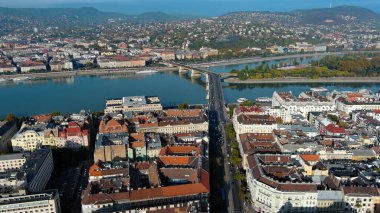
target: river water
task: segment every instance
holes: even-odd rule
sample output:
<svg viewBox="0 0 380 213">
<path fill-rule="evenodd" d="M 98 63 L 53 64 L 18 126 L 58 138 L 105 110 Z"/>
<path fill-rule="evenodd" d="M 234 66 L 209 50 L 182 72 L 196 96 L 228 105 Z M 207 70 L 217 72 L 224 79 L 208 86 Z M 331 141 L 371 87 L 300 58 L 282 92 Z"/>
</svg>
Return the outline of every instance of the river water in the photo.
<svg viewBox="0 0 380 213">
<path fill-rule="evenodd" d="M 29 81 L 17 83 L 0 83 L 0 118 L 10 113 L 20 116 L 32 115 L 57 111 L 64 113 L 77 112 L 82 109 L 94 111 L 102 111 L 105 106 L 105 99 L 110 98 L 138 95 L 156 95 L 160 97 L 162 103 L 167 106 L 176 105 L 180 103 L 202 104 L 206 103 L 206 92 L 204 79 L 192 79 L 187 75 L 181 75 L 177 72 L 169 72 L 167 73 L 158 73 L 147 75 L 123 74 L 108 76 L 82 76 Z M 236 102 L 237 99 L 242 97 L 252 99 L 265 96 L 271 97 L 274 91 L 293 91 L 294 94 L 298 94 L 302 91 L 308 90 L 312 87 L 318 87 L 323 86 L 329 89 L 348 90 L 369 89 L 376 92 L 380 90 L 380 83 L 366 84 L 361 83 L 313 84 L 282 84 L 236 85 L 223 83 L 223 89 L 226 102 Z M 233 65 L 231 66 L 214 67 L 210 69 L 228 72 L 232 69 L 241 69 L 246 65 Z M 249 64 L 250 68 L 256 64 Z"/>
<path fill-rule="evenodd" d="M 319 56 L 316 56 L 312 57 L 306 57 L 290 59 L 285 59 L 268 61 L 262 62 L 248 63 L 244 64 L 228 65 L 224 66 L 210 67 L 209 70 L 210 70 L 217 73 L 227 73 L 231 72 L 232 69 L 239 70 L 243 69 L 247 66 L 251 69 L 257 66 L 262 64 L 266 66 L 267 63 L 270 68 L 273 65 L 278 65 L 282 62 L 291 65 L 294 60 L 295 60 L 301 64 L 304 65 L 309 64 L 312 60 L 316 61 L 321 59 L 323 57 Z"/>
</svg>

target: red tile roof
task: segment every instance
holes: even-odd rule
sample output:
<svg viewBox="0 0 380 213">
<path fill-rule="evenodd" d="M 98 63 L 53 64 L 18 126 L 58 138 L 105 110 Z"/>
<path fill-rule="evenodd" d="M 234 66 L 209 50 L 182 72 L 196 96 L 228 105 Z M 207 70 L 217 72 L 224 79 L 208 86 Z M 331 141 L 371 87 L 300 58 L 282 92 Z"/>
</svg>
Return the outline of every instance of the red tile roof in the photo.
<svg viewBox="0 0 380 213">
<path fill-rule="evenodd" d="M 310 161 L 315 162 L 320 161 L 320 156 L 316 154 L 303 154 L 299 156 L 303 159 L 303 160 L 307 162 Z"/>
<path fill-rule="evenodd" d="M 37 122 L 42 123 L 47 123 L 51 121 L 52 117 L 51 115 L 35 115 L 37 116 L 33 116 L 31 117 L 35 118 Z"/>
<path fill-rule="evenodd" d="M 171 117 L 197 117 L 201 115 L 202 114 L 202 110 L 200 109 L 189 109 L 185 110 L 173 109 L 169 109 L 165 111 L 166 116 Z"/>
<path fill-rule="evenodd" d="M 129 169 L 128 168 L 124 168 L 106 169 L 101 169 L 97 163 L 95 163 L 90 167 L 89 171 L 89 175 L 91 176 L 98 177 L 110 175 L 123 174 L 127 174 L 129 173 Z"/>
<path fill-rule="evenodd" d="M 167 146 L 163 148 L 162 148 L 160 152 L 160 156 L 171 155 L 192 155 L 196 156 L 200 154 L 200 147 L 192 146 Z"/>
<path fill-rule="evenodd" d="M 236 114 L 245 113 L 259 113 L 263 112 L 263 109 L 259 106 L 240 106 L 236 108 L 235 111 Z"/>
<path fill-rule="evenodd" d="M 345 134 L 345 129 L 341 127 L 339 127 L 333 124 L 330 124 L 326 126 L 326 130 L 331 133 L 338 134 Z"/>
<path fill-rule="evenodd" d="M 165 165 L 190 165 L 196 158 L 197 157 L 189 156 L 159 156 L 159 160 Z"/>
<path fill-rule="evenodd" d="M 343 191 L 345 195 L 352 194 L 370 195 L 373 196 L 380 196 L 379 189 L 374 187 L 360 187 L 352 186 L 350 187 L 343 187 Z"/>
<path fill-rule="evenodd" d="M 192 195 L 204 193 L 208 193 L 209 191 L 203 184 L 199 183 L 196 183 L 192 184 L 187 184 L 172 186 L 163 187 L 146 189 L 136 190 L 130 192 L 130 199 L 133 201 L 140 200 L 144 200 L 156 198 L 174 197 L 186 195 Z"/>
</svg>

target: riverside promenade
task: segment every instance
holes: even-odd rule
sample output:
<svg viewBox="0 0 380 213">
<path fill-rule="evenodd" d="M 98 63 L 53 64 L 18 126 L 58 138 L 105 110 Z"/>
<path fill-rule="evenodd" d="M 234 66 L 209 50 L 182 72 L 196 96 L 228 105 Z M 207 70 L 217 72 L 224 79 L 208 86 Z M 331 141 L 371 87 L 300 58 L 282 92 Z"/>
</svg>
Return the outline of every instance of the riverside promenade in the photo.
<svg viewBox="0 0 380 213">
<path fill-rule="evenodd" d="M 287 78 L 282 78 L 260 79 L 256 79 L 240 80 L 237 78 L 232 78 L 224 79 L 224 82 L 232 84 L 275 84 L 273 83 L 282 84 L 300 84 L 321 83 L 380 83 L 380 77 L 337 77 L 321 78 L 317 79 L 303 78 L 298 78 L 291 77 Z"/>
<path fill-rule="evenodd" d="M 356 54 L 369 53 L 380 53 L 380 51 L 344 51 L 340 52 L 336 52 L 314 53 L 307 53 L 303 54 L 285 55 L 278 56 L 264 57 L 253 57 L 237 59 L 222 60 L 218 61 L 203 63 L 197 63 L 191 64 L 191 66 L 196 67 L 211 67 L 224 66 L 240 64 L 253 63 L 270 61 L 277 60 L 281 60 L 299 58 L 316 57 L 320 57 L 332 55 Z"/>
<path fill-rule="evenodd" d="M 7 75 L 0 75 L 0 78 L 4 78 L 9 79 L 17 77 L 21 77 L 42 78 L 64 77 L 77 76 L 100 76 L 104 75 L 121 74 L 125 74 L 129 73 L 134 74 L 138 74 L 139 71 L 143 71 L 148 69 L 152 69 L 158 72 L 169 72 L 178 71 L 178 68 L 166 67 L 152 68 L 144 67 L 142 68 L 131 68 L 109 69 L 102 69 L 80 70 L 68 71 L 54 72 L 32 73 L 17 74 Z"/>
</svg>

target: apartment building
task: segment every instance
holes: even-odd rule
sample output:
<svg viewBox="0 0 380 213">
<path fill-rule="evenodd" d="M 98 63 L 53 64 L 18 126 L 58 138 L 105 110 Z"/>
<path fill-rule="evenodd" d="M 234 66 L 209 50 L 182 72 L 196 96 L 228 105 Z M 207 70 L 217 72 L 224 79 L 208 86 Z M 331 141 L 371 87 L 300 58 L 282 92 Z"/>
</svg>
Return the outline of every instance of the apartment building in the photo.
<svg viewBox="0 0 380 213">
<path fill-rule="evenodd" d="M 361 92 L 353 92 L 341 93 L 337 92 L 336 94 L 338 97 L 335 101 L 338 110 L 345 112 L 349 115 L 352 111 L 359 110 L 379 110 L 380 108 L 380 98 L 377 96 L 363 91 Z"/>
<path fill-rule="evenodd" d="M 40 192 L 44 190 L 50 178 L 54 168 L 53 161 L 52 152 L 50 148 L 41 148 L 35 150 L 27 160 L 24 165 L 22 169 L 25 172 L 26 176 L 25 176 L 27 184 L 27 188 L 28 192 L 34 193 L 36 192 Z"/>
<path fill-rule="evenodd" d="M 106 102 L 105 114 L 113 113 L 128 112 L 150 111 L 159 111 L 163 109 L 163 108 L 158 97 L 154 96 L 133 96 L 129 97 L 126 97 L 114 99 L 108 99 Z"/>
<path fill-rule="evenodd" d="M 331 100 L 317 92 L 302 92 L 299 97 L 295 97 L 291 92 L 280 92 L 274 91 L 272 98 L 272 107 L 279 107 L 277 106 L 283 107 L 288 110 L 290 114 L 301 113 L 306 118 L 310 112 L 335 111 L 336 107 L 335 103 Z"/>
<path fill-rule="evenodd" d="M 251 197 L 254 209 L 259 212 L 315 212 L 317 208 L 317 201 L 318 195 L 317 188 L 317 184 L 313 182 L 302 174 L 303 169 L 293 164 L 294 160 L 290 155 L 274 155 L 256 154 L 248 157 L 248 161 L 249 167 L 247 171 L 247 182 Z"/>
<path fill-rule="evenodd" d="M 91 117 L 87 114 L 73 114 L 67 117 L 57 116 L 53 119 L 51 115 L 46 115 L 34 116 L 24 122 L 19 131 L 11 139 L 12 148 L 14 152 L 32 151 L 41 146 L 65 147 L 66 148 L 77 149 L 81 147 L 85 147 L 89 145 L 91 128 L 92 122 Z"/>
<path fill-rule="evenodd" d="M 13 136 L 11 140 L 13 152 L 33 151 L 38 147 L 44 144 L 44 131 L 46 127 L 46 124 L 44 124 L 38 123 L 40 124 L 30 125 L 26 125 L 22 126 L 20 130 Z"/>
<path fill-rule="evenodd" d="M 275 118 L 269 115 L 247 114 L 241 114 L 233 117 L 233 123 L 236 133 L 236 134 L 251 133 L 272 133 L 274 129 L 277 129 L 277 125 L 276 120 Z"/>
<path fill-rule="evenodd" d="M 344 199 L 344 200 L 346 204 L 344 210 L 346 212 L 365 212 L 374 213 L 375 211 L 375 205 L 380 203 L 380 198 L 379 189 L 374 187 L 358 187 L 353 186 L 349 187 L 343 187 Z"/>
<path fill-rule="evenodd" d="M 26 161 L 26 154 L 20 153 L 12 153 L 14 154 L 10 154 L 0 155 L 0 172 L 3 172 L 9 170 L 17 170 L 21 168 L 24 164 Z"/>
<path fill-rule="evenodd" d="M 60 213 L 61 211 L 58 191 L 46 191 L 41 193 L 26 195 L 11 197 L 6 197 L 0 198 L 0 212 L 7 212 L 11 213 L 20 212 L 35 212 L 56 213 Z"/>
</svg>

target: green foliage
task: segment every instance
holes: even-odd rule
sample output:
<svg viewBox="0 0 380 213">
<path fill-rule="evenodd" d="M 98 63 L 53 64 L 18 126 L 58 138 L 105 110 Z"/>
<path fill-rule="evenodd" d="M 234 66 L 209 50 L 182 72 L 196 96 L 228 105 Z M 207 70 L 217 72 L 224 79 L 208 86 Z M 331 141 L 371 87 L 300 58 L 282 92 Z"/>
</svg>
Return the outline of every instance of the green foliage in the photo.
<svg viewBox="0 0 380 213">
<path fill-rule="evenodd" d="M 236 137 L 236 135 L 233 125 L 229 123 L 228 125 L 227 123 L 226 129 L 227 135 L 230 140 L 234 140 Z"/>
<path fill-rule="evenodd" d="M 103 50 L 102 49 L 102 47 L 101 47 L 97 44 L 96 44 L 89 45 L 89 48 L 92 49 L 99 51 Z"/>
<path fill-rule="evenodd" d="M 240 157 L 236 156 L 231 156 L 230 160 L 232 165 L 236 166 L 241 164 L 242 160 Z"/>
<path fill-rule="evenodd" d="M 11 114 L 7 114 L 5 118 L 6 121 L 15 121 L 16 120 L 16 116 L 15 118 L 14 114 L 10 113 Z"/>
<path fill-rule="evenodd" d="M 348 123 L 343 121 L 339 121 L 338 126 L 339 124 L 339 127 L 345 128 L 345 129 L 349 127 Z"/>
<path fill-rule="evenodd" d="M 246 100 L 239 105 L 241 106 L 253 106 L 256 104 L 252 101 L 250 100 Z"/>
<path fill-rule="evenodd" d="M 234 105 L 230 105 L 228 106 L 229 110 L 228 113 L 229 111 L 229 117 L 232 118 L 233 117 L 234 109 L 237 107 Z"/>
<path fill-rule="evenodd" d="M 52 111 L 51 116 L 58 116 L 62 114 L 59 112 L 53 112 Z"/>
<path fill-rule="evenodd" d="M 328 119 L 336 123 L 340 122 L 339 121 L 339 120 L 338 116 L 332 114 L 328 114 L 327 117 Z"/>
<path fill-rule="evenodd" d="M 344 56 L 327 56 L 318 61 L 311 61 L 310 66 L 295 69 L 285 70 L 279 70 L 276 65 L 272 65 L 270 69 L 268 65 L 265 66 L 262 64 L 252 69 L 246 67 L 241 70 L 233 70 L 230 72 L 236 73 L 238 78 L 241 80 L 254 79 L 262 79 L 292 77 L 300 77 L 313 79 L 335 77 L 365 77 L 380 76 L 380 55 L 370 56 L 373 58 L 368 60 L 367 55 L 346 55 Z M 301 63 L 295 59 L 289 63 L 292 65 L 298 65 Z M 288 66 L 286 62 L 281 61 L 277 66 L 282 67 Z"/>
<path fill-rule="evenodd" d="M 239 181 L 245 180 L 246 178 L 246 174 L 243 172 L 239 170 L 235 175 L 235 177 L 234 178 Z"/>
<path fill-rule="evenodd" d="M 236 149 L 232 149 L 231 153 L 233 157 L 234 156 L 239 156 L 239 151 Z"/>
<path fill-rule="evenodd" d="M 343 71 L 349 73 L 353 76 L 378 76 L 380 73 L 380 55 L 375 55 L 372 59 L 368 59 L 366 55 L 346 55 L 344 56 L 327 56 L 323 58 L 319 61 L 313 61 L 312 64 L 314 66 L 324 66 L 331 70 L 338 70 Z"/>
<path fill-rule="evenodd" d="M 86 62 L 85 65 L 85 69 L 95 69 L 99 67 L 94 63 L 90 62 Z"/>
<path fill-rule="evenodd" d="M 247 190 L 246 186 L 245 186 L 241 184 L 239 186 L 239 198 L 243 200 L 245 200 L 247 196 Z"/>
<path fill-rule="evenodd" d="M 230 143 L 231 148 L 238 148 L 238 145 L 237 141 L 234 140 L 231 142 Z"/>
<path fill-rule="evenodd" d="M 178 105 L 178 109 L 182 110 L 187 109 L 189 105 L 186 103 L 182 103 Z"/>
</svg>

